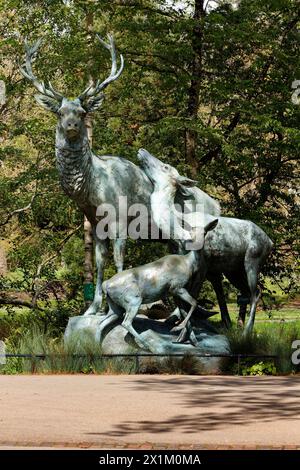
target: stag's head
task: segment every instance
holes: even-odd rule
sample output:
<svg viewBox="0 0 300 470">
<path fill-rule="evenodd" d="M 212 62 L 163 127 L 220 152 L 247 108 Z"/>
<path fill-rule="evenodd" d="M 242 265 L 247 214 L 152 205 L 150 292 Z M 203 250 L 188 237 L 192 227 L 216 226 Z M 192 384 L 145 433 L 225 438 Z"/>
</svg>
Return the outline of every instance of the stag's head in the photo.
<svg viewBox="0 0 300 470">
<path fill-rule="evenodd" d="M 165 163 L 161 161 L 157 158 L 144 149 L 139 149 L 138 153 L 138 157 L 141 167 L 148 177 L 153 184 L 156 191 L 167 190 L 175 193 L 178 188 L 182 186 L 190 187 L 195 185 L 197 182 L 186 177 L 180 175 L 176 169 L 170 165 Z"/>
<path fill-rule="evenodd" d="M 32 62 L 36 55 L 42 40 L 38 40 L 32 47 L 25 41 L 26 55 L 26 61 L 20 68 L 21 73 L 32 83 L 39 92 L 35 97 L 39 105 L 55 114 L 58 119 L 58 129 L 64 136 L 67 140 L 71 141 L 80 139 L 85 131 L 85 119 L 86 115 L 100 107 L 104 98 L 103 90 L 107 87 L 108 84 L 115 80 L 121 75 L 124 65 L 124 60 L 122 55 L 120 55 L 120 68 L 117 67 L 117 56 L 113 37 L 108 35 L 109 42 L 107 44 L 100 36 L 96 35 L 100 42 L 106 49 L 110 51 L 112 63 L 110 75 L 103 81 L 97 80 L 96 84 L 91 84 L 84 90 L 82 94 L 75 99 L 71 100 L 66 98 L 51 85 L 50 81 L 46 87 L 44 82 L 38 80 L 32 70 Z"/>
</svg>

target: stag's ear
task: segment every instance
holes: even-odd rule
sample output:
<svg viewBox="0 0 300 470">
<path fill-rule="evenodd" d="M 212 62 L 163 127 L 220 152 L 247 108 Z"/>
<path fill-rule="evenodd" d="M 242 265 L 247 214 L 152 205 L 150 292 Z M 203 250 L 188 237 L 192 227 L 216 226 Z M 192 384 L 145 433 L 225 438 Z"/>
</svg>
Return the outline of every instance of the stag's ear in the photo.
<svg viewBox="0 0 300 470">
<path fill-rule="evenodd" d="M 92 112 L 96 110 L 101 106 L 104 99 L 104 94 L 101 93 L 100 95 L 84 100 L 81 102 L 82 106 L 86 111 L 88 113 Z"/>
<path fill-rule="evenodd" d="M 57 114 L 60 107 L 61 103 L 60 103 L 54 99 L 49 97 L 45 95 L 39 94 L 40 95 L 35 95 L 35 98 L 38 104 L 47 110 Z"/>
</svg>

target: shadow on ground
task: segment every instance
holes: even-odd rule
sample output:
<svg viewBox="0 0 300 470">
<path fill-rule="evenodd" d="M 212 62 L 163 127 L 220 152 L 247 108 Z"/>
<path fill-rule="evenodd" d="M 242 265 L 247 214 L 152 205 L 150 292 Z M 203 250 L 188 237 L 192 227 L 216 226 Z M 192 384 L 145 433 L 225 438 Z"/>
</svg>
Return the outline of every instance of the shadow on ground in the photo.
<svg viewBox="0 0 300 470">
<path fill-rule="evenodd" d="M 128 385 L 135 394 L 151 390 L 163 394 L 170 396 L 170 409 L 178 407 L 179 413 L 168 419 L 156 421 L 148 420 L 142 420 L 137 415 L 137 421 L 124 421 L 117 424 L 112 431 L 103 433 L 99 432 L 87 433 L 90 435 L 112 437 L 123 437 L 143 432 L 163 435 L 176 429 L 182 434 L 186 433 L 193 434 L 201 432 L 226 429 L 230 433 L 230 427 L 238 425 L 243 426 L 250 424 L 276 421 L 281 420 L 300 420 L 300 377 L 241 378 L 203 377 L 196 378 L 186 377 L 178 377 L 157 381 L 154 376 L 140 379 L 135 378 L 133 383 Z"/>
</svg>

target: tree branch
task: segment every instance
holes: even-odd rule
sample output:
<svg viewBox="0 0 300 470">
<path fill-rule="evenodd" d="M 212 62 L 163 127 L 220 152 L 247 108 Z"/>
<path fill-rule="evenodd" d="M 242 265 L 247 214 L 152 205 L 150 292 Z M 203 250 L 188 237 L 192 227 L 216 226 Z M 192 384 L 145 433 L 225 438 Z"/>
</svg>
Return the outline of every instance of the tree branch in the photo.
<svg viewBox="0 0 300 470">
<path fill-rule="evenodd" d="M 6 221 L 0 222 L 0 226 L 3 226 L 7 224 L 14 215 L 24 212 L 30 209 L 35 198 L 37 194 L 36 192 L 32 197 L 30 203 L 23 207 L 15 210 L 8 214 L 5 220 Z"/>
<path fill-rule="evenodd" d="M 300 16 L 300 10 L 298 10 L 297 15 L 291 20 L 287 24 L 282 33 L 279 37 L 279 47 L 283 47 L 282 46 L 287 35 L 297 24 L 299 20 Z M 272 52 L 267 59 L 261 73 L 256 81 L 256 85 L 253 89 L 259 90 L 258 85 L 265 79 L 274 60 L 275 59 L 273 51 Z M 211 149 L 201 158 L 200 163 L 204 165 L 210 162 L 213 158 L 217 157 L 222 147 L 219 143 L 215 148 Z M 237 111 L 230 122 L 227 126 L 224 133 L 224 137 L 228 137 L 231 133 L 237 126 L 240 120 L 241 115 L 239 111 Z M 256 92 L 248 94 L 248 100 L 258 96 L 260 93 L 259 91 L 254 91 Z"/>
<path fill-rule="evenodd" d="M 77 232 L 78 232 L 81 227 L 81 223 L 80 225 L 70 232 L 67 235 L 61 242 L 57 248 L 57 252 L 51 255 L 44 260 L 38 265 L 35 276 L 33 282 L 33 287 L 34 295 L 32 301 L 33 305 L 36 305 L 37 300 L 39 295 L 42 290 L 37 288 L 37 283 L 39 279 L 43 267 L 44 267 L 52 261 L 59 256 L 60 252 L 61 249 L 68 240 Z"/>
<path fill-rule="evenodd" d="M 0 291 L 0 304 L 3 305 L 11 305 L 25 307 L 29 308 L 33 308 L 36 306 L 32 303 L 30 294 L 23 292 L 14 292 Z"/>
</svg>

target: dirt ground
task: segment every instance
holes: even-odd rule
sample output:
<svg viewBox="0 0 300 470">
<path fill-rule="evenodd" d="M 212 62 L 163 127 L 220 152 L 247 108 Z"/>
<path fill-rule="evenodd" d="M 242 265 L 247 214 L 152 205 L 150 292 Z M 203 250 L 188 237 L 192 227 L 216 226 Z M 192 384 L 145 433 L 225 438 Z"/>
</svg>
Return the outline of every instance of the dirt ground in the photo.
<svg viewBox="0 0 300 470">
<path fill-rule="evenodd" d="M 0 377 L 0 448 L 20 447 L 99 448 L 280 448 L 300 448 L 300 377 L 235 377 L 213 376 L 143 376 L 63 375 L 5 376 Z"/>
</svg>

